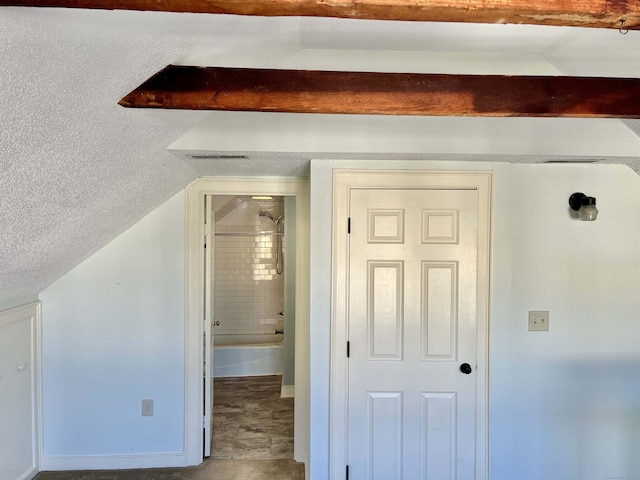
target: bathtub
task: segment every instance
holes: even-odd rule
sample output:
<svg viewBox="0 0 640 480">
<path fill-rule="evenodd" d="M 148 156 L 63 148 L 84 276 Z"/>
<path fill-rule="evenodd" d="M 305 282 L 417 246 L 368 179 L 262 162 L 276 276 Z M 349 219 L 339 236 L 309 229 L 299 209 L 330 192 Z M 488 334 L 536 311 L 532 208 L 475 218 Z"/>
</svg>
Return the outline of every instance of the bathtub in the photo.
<svg viewBox="0 0 640 480">
<path fill-rule="evenodd" d="M 213 377 L 253 376 L 282 374 L 283 356 L 283 335 L 267 334 L 251 334 L 247 335 L 214 335 L 213 362 Z"/>
</svg>

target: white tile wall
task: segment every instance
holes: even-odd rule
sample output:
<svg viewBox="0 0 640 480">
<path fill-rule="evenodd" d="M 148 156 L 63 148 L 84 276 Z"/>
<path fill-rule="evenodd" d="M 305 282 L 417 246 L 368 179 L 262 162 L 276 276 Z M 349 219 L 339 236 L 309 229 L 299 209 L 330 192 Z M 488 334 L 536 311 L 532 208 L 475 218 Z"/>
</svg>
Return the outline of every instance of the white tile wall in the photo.
<svg viewBox="0 0 640 480">
<path fill-rule="evenodd" d="M 284 275 L 276 274 L 276 236 L 251 235 L 252 232 L 276 232 L 276 226 L 270 219 L 259 216 L 260 210 L 266 210 L 276 218 L 283 214 L 284 204 L 280 201 L 245 202 L 216 222 L 214 226 L 215 233 L 247 233 L 247 236 L 215 236 L 214 255 L 214 320 L 221 322 L 215 329 L 215 334 L 239 334 L 274 333 L 276 329 L 283 329 L 285 319 L 277 314 L 284 310 Z"/>
</svg>

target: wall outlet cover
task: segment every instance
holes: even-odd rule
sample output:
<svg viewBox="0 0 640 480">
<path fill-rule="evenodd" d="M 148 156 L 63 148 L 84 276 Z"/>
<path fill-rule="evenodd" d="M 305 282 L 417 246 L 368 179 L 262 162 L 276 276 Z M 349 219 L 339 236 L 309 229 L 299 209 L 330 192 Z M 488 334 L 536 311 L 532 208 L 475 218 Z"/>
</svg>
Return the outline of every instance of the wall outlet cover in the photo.
<svg viewBox="0 0 640 480">
<path fill-rule="evenodd" d="M 142 402 L 142 410 L 141 415 L 144 416 L 153 416 L 153 399 L 143 399 Z"/>
<path fill-rule="evenodd" d="M 528 331 L 549 331 L 549 311 L 529 311 L 528 322 Z"/>
</svg>

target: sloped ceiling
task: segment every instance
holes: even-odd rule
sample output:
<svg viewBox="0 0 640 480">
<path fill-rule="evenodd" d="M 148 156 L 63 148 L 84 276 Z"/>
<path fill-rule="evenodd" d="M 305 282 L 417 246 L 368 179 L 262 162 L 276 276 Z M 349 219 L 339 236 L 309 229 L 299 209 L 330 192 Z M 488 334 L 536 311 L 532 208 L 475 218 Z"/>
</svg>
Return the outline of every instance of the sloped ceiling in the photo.
<svg viewBox="0 0 640 480">
<path fill-rule="evenodd" d="M 168 64 L 295 68 L 311 65 L 318 69 L 349 64 L 381 69 L 405 66 L 421 55 L 417 71 L 444 65 L 450 70 L 455 59 L 460 69 L 494 73 L 535 73 L 537 68 L 572 75 L 640 76 L 640 33 L 632 32 L 623 37 L 617 31 L 525 26 L 433 24 L 308 18 L 267 18 L 161 13 L 15 8 L 0 8 L 0 154 L 0 309 L 32 299 L 44 288 L 200 175 L 251 175 L 270 174 L 305 175 L 310 149 L 304 157 L 283 147 L 263 148 L 255 144 L 251 158 L 245 161 L 193 162 L 185 153 L 200 150 L 196 144 L 172 154 L 166 148 L 206 125 L 224 122 L 224 113 L 130 110 L 117 106 L 117 101 L 145 79 Z M 625 139 L 625 146 L 605 161 L 634 163 L 640 123 L 632 120 L 623 124 L 614 120 L 612 139 Z M 251 120 L 237 136 L 239 143 L 258 134 L 264 122 Z M 540 152 L 506 152 L 497 159 L 541 158 Z M 239 148 L 233 144 L 217 149 L 215 144 L 204 151 L 228 151 Z M 377 152 L 355 152 L 367 159 Z M 327 157 L 342 153 L 324 149 Z M 460 155 L 451 151 L 450 157 L 460 159 Z M 443 153 L 424 151 L 425 156 Z"/>
<path fill-rule="evenodd" d="M 262 32 L 263 37 L 270 38 L 280 29 L 297 33 L 295 19 L 267 23 L 262 19 L 182 14 L 146 14 L 142 12 L 117 12 L 0 8 L 0 167 L 0 306 L 11 306 L 33 298 L 46 286 L 199 176 L 194 169 L 165 150 L 168 145 L 204 117 L 196 112 L 132 111 L 118 106 L 117 101 L 140 82 L 168 64 L 202 51 L 232 58 L 255 48 L 250 32 Z M 283 42 L 286 38 L 275 38 L 274 43 Z M 263 46 L 268 52 L 270 45 L 266 41 Z"/>
</svg>

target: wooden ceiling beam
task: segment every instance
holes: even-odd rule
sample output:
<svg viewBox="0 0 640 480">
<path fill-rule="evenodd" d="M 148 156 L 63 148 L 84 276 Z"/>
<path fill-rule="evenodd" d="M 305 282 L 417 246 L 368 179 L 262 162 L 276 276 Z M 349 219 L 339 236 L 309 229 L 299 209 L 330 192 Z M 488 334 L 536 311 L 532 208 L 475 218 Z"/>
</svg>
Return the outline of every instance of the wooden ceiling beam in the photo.
<svg viewBox="0 0 640 480">
<path fill-rule="evenodd" d="M 170 65 L 152 77 L 118 102 L 124 107 L 203 110 L 344 114 L 414 115 L 430 116 L 559 117 L 640 118 L 640 79 L 610 78 L 519 76 L 349 72 L 176 66 Z"/>
<path fill-rule="evenodd" d="M 635 29 L 640 28 L 640 0 L 421 0 L 122 0 L 0 0 L 0 6 L 59 7 L 94 9 L 158 11 L 269 16 L 307 16 L 353 18 L 383 20 L 527 24 L 605 28 L 616 28 Z"/>
</svg>

